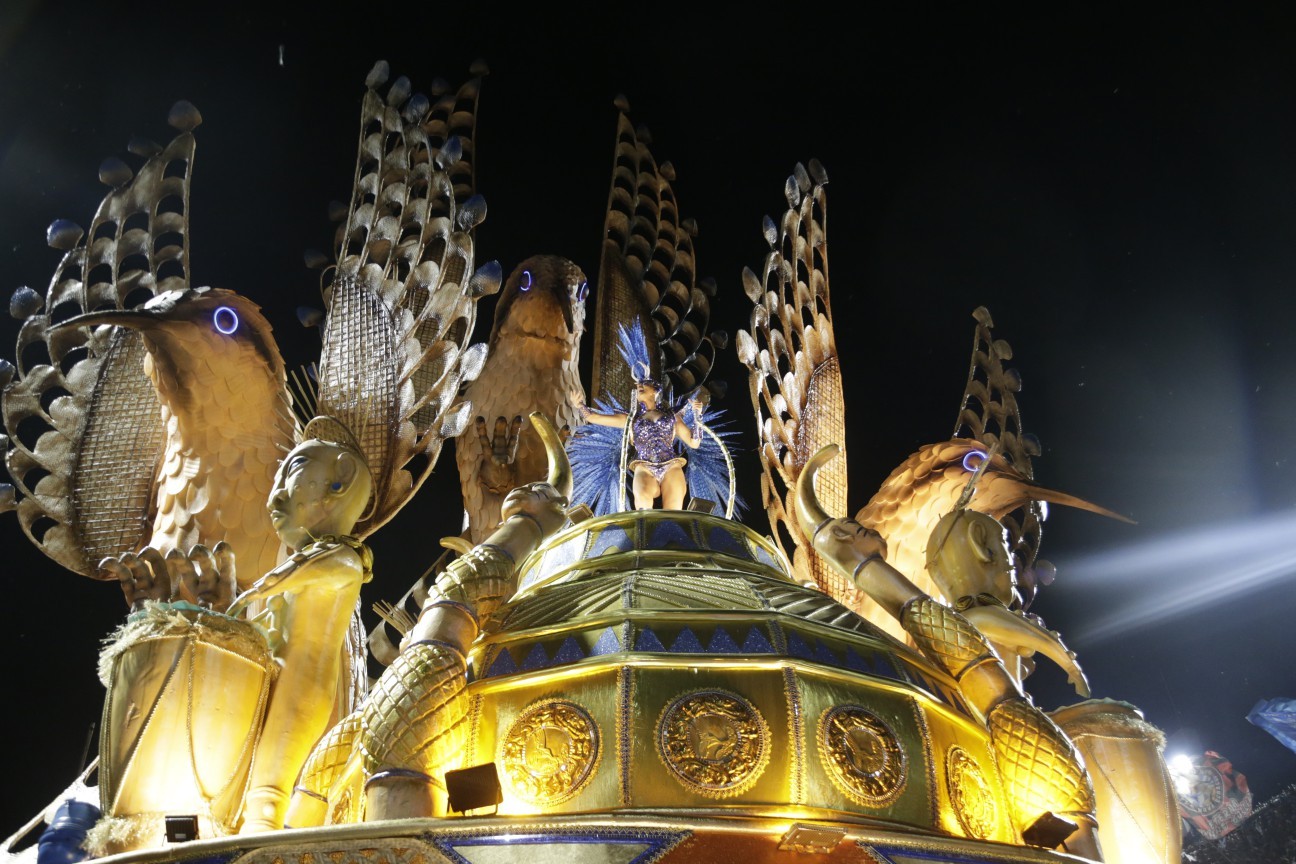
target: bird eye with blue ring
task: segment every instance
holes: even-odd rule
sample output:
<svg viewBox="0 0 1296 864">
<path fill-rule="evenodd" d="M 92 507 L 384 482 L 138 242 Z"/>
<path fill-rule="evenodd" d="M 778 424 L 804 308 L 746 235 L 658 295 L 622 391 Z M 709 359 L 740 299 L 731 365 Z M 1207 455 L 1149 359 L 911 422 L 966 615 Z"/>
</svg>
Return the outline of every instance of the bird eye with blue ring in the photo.
<svg viewBox="0 0 1296 864">
<path fill-rule="evenodd" d="M 978 450 L 971 450 L 963 457 L 962 464 L 964 469 L 970 472 L 975 472 L 980 463 L 986 458 L 985 454 Z"/>
<path fill-rule="evenodd" d="M 520 290 L 524 292 L 528 291 L 532 288 L 533 280 L 532 273 L 528 270 L 524 270 L 522 276 L 522 280 L 519 286 Z"/>
<path fill-rule="evenodd" d="M 238 329 L 240 321 L 238 314 L 234 309 L 228 306 L 220 306 L 215 311 L 213 317 L 213 324 L 216 330 L 221 333 L 227 335 L 231 335 Z"/>
<path fill-rule="evenodd" d="M 577 296 L 577 300 L 582 302 L 586 299 L 588 292 L 588 281 L 582 281 L 578 287 L 576 292 Z"/>
</svg>

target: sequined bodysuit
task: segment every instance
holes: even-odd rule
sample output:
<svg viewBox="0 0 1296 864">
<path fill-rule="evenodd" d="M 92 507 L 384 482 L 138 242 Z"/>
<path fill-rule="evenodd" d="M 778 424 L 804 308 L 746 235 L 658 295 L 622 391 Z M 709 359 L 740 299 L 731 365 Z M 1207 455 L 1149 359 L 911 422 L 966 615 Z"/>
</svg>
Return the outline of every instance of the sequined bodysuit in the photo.
<svg viewBox="0 0 1296 864">
<path fill-rule="evenodd" d="M 648 419 L 642 415 L 634 419 L 632 429 L 634 447 L 638 458 L 631 462 L 629 467 L 633 470 L 644 466 L 659 483 L 669 470 L 675 467 L 681 467 L 687 463 L 684 458 L 676 455 L 673 447 L 675 419 L 673 414 L 664 414 L 656 419 Z"/>
</svg>

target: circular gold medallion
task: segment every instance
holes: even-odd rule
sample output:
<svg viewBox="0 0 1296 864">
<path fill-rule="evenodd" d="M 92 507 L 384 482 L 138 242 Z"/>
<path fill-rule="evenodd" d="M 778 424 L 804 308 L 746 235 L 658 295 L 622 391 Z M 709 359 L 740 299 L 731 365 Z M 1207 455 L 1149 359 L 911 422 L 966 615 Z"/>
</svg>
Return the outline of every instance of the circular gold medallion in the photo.
<svg viewBox="0 0 1296 864">
<path fill-rule="evenodd" d="M 946 764 L 947 781 L 950 799 L 959 822 L 968 836 L 979 839 L 993 839 L 998 825 L 998 815 L 993 793 L 979 765 L 962 749 L 955 747 L 949 751 Z"/>
<path fill-rule="evenodd" d="M 892 803 L 904 788 L 907 770 L 907 757 L 896 735 L 884 721 L 872 713 L 858 706 L 839 706 L 825 711 L 819 726 L 819 747 L 824 766 L 834 784 L 852 799 L 867 806 L 883 806 Z"/>
<path fill-rule="evenodd" d="M 680 696 L 667 706 L 659 719 L 657 733 L 660 756 L 677 780 L 690 790 L 706 796 L 718 798 L 738 795 L 750 788 L 760 776 L 769 759 L 769 730 L 758 710 L 749 701 L 738 695 L 718 690 L 706 690 Z"/>
<path fill-rule="evenodd" d="M 552 805 L 567 800 L 581 790 L 591 777 L 599 755 L 599 737 L 596 723 L 582 707 L 568 701 L 548 701 L 531 706 L 516 719 L 505 736 L 502 748 L 502 762 L 512 789 L 521 798 L 537 805 Z"/>
</svg>

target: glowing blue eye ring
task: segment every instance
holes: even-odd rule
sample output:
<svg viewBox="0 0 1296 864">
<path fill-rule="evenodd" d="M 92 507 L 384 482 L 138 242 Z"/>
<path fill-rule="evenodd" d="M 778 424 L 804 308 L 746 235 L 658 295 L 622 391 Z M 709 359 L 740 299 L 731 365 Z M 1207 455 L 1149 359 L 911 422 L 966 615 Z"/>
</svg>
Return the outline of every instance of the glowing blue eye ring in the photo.
<svg viewBox="0 0 1296 864">
<path fill-rule="evenodd" d="M 975 472 L 980 462 L 986 458 L 984 453 L 978 450 L 972 450 L 965 455 L 962 461 L 962 465 L 964 469 L 970 472 Z"/>
<path fill-rule="evenodd" d="M 238 329 L 240 321 L 238 314 L 234 309 L 228 306 L 221 306 L 216 309 L 213 315 L 213 325 L 218 332 L 227 335 L 231 335 Z"/>
<path fill-rule="evenodd" d="M 588 281 L 582 281 L 577 290 L 577 299 L 582 302 L 586 299 L 588 292 Z"/>
<path fill-rule="evenodd" d="M 524 270 L 522 276 L 522 281 L 519 287 L 521 291 L 525 292 L 530 290 L 533 284 L 533 278 L 531 272 L 528 270 Z"/>
</svg>

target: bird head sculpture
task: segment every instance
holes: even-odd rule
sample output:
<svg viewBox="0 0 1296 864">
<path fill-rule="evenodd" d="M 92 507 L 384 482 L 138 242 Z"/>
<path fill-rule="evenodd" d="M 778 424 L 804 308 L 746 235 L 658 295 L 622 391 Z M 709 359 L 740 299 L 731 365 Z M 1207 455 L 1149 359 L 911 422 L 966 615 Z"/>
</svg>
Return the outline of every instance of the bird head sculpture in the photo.
<svg viewBox="0 0 1296 864">
<path fill-rule="evenodd" d="M 232 291 L 215 287 L 167 291 L 134 308 L 91 311 L 64 321 L 60 328 L 112 325 L 139 331 L 149 356 L 145 366 L 163 402 L 172 404 L 176 410 L 193 411 L 210 401 L 210 386 L 222 385 L 236 395 L 242 391 L 245 396 L 273 394 L 277 400 L 284 391 L 284 365 L 273 336 L 271 325 L 255 303 Z M 256 387 L 258 394 L 247 392 Z"/>
<path fill-rule="evenodd" d="M 541 255 L 526 259 L 508 276 L 496 307 L 490 342 L 492 349 L 501 337 L 529 337 L 534 339 L 551 340 L 563 345 L 579 346 L 579 337 L 584 331 L 585 300 L 588 293 L 588 282 L 582 270 L 569 260 L 557 256 Z"/>
</svg>

